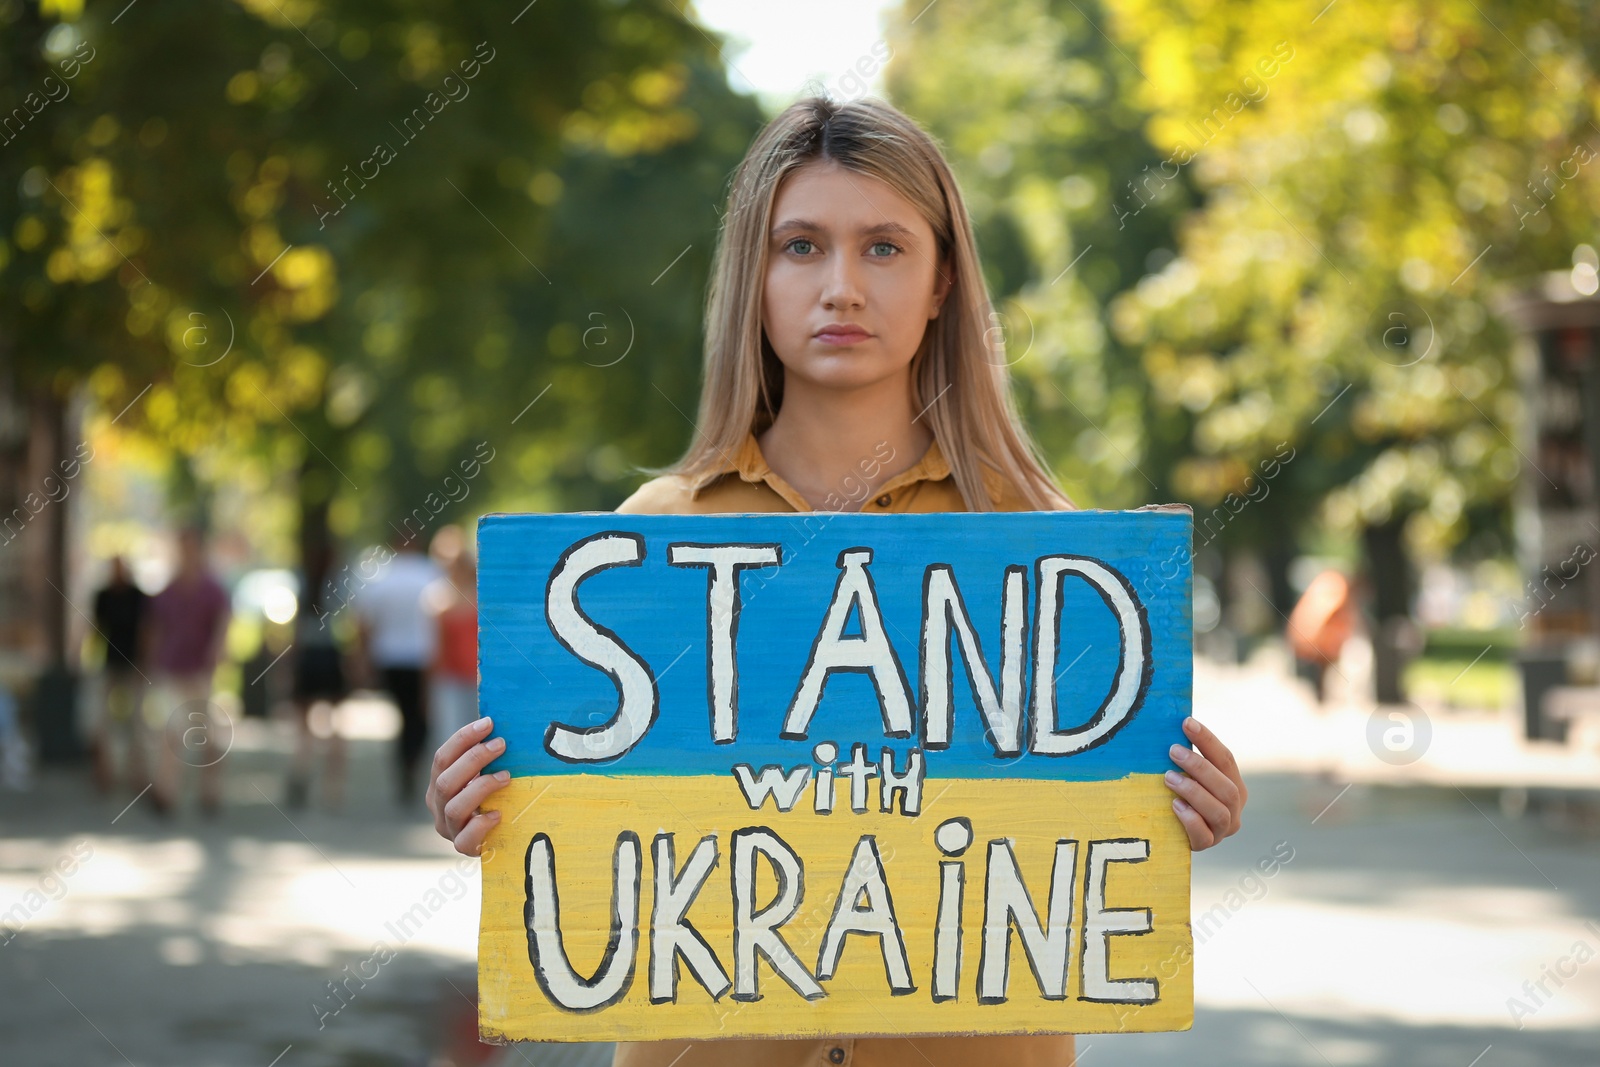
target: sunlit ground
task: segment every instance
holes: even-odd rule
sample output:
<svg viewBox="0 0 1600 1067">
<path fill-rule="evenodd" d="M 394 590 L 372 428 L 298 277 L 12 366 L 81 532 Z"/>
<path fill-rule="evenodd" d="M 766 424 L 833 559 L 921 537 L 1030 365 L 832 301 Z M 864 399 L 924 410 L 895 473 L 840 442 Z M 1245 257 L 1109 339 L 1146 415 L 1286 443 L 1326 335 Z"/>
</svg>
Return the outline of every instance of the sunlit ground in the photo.
<svg viewBox="0 0 1600 1067">
<path fill-rule="evenodd" d="M 204 821 L 191 802 L 170 824 L 157 821 L 145 798 L 123 813 L 131 795 L 93 798 L 66 771 L 45 773 L 32 795 L 0 797 L 0 905 L 39 903 L 0 954 L 0 1033 L 8 1064 L 144 1063 L 293 1065 L 472 1062 L 480 1053 L 543 1065 L 606 1061 L 604 1050 L 532 1045 L 510 1053 L 474 1048 L 471 1038 L 478 884 L 416 809 L 399 812 L 390 795 L 387 707 L 370 704 L 349 709 L 356 734 L 348 805 L 342 814 L 282 808 L 282 769 L 289 736 L 282 724 L 244 723 L 225 762 L 227 805 L 216 821 Z M 1231 1064 L 1434 1064 L 1458 1066 L 1600 1062 L 1600 840 L 1586 807 L 1507 817 L 1498 790 L 1353 784 L 1320 778 L 1309 756 L 1294 770 L 1295 749 L 1364 748 L 1361 713 L 1314 716 L 1297 687 L 1269 669 L 1227 670 L 1200 665 L 1196 708 L 1256 766 L 1245 832 L 1195 861 L 1193 918 L 1197 934 L 1197 1024 L 1189 1034 L 1081 1038 L 1083 1062 Z M 1435 745 L 1466 744 L 1488 735 L 1468 719 L 1462 743 L 1451 722 L 1435 715 Z M 41 881 L 47 868 L 76 849 L 82 865 L 60 883 Z M 1272 877 L 1260 877 L 1258 859 L 1293 854 Z M 402 943 L 393 961 L 377 963 L 373 945 Z M 326 984 L 351 977 L 343 1007 Z"/>
</svg>

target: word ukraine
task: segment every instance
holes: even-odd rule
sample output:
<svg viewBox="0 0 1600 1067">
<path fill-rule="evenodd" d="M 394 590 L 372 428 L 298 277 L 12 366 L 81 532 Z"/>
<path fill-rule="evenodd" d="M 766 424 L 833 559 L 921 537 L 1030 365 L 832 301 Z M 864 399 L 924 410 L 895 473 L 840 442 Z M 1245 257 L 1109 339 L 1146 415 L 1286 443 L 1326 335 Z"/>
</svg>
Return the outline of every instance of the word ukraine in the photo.
<svg viewBox="0 0 1600 1067">
<path fill-rule="evenodd" d="M 1193 523 L 1184 508 L 1123 513 L 837 516 L 819 536 L 788 516 L 490 516 L 480 524 L 481 701 L 508 747 L 497 763 L 513 780 L 485 805 L 506 814 L 489 839 L 480 945 L 481 1029 L 487 1040 L 581 1040 L 842 1033 L 997 1033 L 1180 1029 L 1192 1020 L 1187 844 L 1161 779 L 1190 703 L 1189 576 L 1159 577 L 1148 564 L 1189 543 Z"/>
</svg>

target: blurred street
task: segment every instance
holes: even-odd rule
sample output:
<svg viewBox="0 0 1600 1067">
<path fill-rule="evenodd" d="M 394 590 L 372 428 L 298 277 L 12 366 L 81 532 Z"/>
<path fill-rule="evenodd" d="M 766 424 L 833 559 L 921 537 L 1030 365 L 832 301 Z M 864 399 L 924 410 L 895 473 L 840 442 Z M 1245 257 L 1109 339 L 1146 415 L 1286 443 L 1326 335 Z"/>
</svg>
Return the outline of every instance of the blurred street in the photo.
<svg viewBox="0 0 1600 1067">
<path fill-rule="evenodd" d="M 169 823 L 126 795 L 95 800 L 72 770 L 42 773 L 32 796 L 0 795 L 0 899 L 19 900 L 62 855 L 93 848 L 58 899 L 50 899 L 0 951 L 0 1039 L 8 1061 L 33 1065 L 328 1065 L 526 1063 L 541 1067 L 610 1062 L 607 1046 L 526 1045 L 498 1050 L 475 1044 L 473 1003 L 479 892 L 474 874 L 458 875 L 448 846 L 434 834 L 421 806 L 398 814 L 384 789 L 396 716 L 385 703 L 357 700 L 344 706 L 352 739 L 350 805 L 338 815 L 312 805 L 291 815 L 281 797 L 292 734 L 286 725 L 246 720 L 236 732 L 221 814 L 206 821 L 190 794 Z M 1353 710 L 1318 718 L 1303 687 L 1266 656 L 1240 669 L 1197 662 L 1196 710 L 1244 756 L 1251 797 L 1242 834 L 1195 859 L 1192 913 L 1197 945 L 1197 1021 L 1192 1033 L 1080 1038 L 1080 1061 L 1126 1064 L 1466 1066 L 1600 1064 L 1600 791 L 1510 790 L 1342 781 L 1311 770 L 1336 731 L 1361 731 L 1366 718 Z M 1484 730 L 1484 715 L 1433 714 L 1431 746 L 1448 751 L 1458 735 Z M 381 967 L 372 952 L 420 902 L 428 917 Z M 1255 864 L 1273 853 L 1291 857 L 1269 878 Z M 346 1003 L 340 1008 L 327 983 L 352 976 Z"/>
</svg>

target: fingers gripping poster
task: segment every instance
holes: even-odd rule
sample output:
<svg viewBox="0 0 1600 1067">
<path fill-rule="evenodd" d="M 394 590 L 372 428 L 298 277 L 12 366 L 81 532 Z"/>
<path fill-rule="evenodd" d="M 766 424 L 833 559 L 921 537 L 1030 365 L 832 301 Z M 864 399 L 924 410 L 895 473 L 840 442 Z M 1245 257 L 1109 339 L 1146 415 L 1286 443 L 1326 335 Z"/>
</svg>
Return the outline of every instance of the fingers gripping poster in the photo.
<svg viewBox="0 0 1600 1067">
<path fill-rule="evenodd" d="M 503 813 L 485 845 L 479 960 L 480 1028 L 485 1040 L 636 1040 L 766 1036 L 1069 1033 L 1187 1029 L 1192 1020 L 1189 846 L 1162 779 L 1191 703 L 1191 515 L 1184 508 L 1124 512 L 644 516 L 607 513 L 487 516 L 479 523 L 481 706 L 508 747 L 489 769 L 513 776 L 483 807 Z"/>
</svg>

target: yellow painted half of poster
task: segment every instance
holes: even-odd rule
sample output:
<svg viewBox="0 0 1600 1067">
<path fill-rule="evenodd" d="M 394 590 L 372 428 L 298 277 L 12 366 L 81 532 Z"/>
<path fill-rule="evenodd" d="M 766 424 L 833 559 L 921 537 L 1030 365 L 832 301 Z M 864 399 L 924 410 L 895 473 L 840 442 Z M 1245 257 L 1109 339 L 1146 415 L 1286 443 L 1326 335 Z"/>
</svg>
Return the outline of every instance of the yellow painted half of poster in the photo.
<svg viewBox="0 0 1600 1067">
<path fill-rule="evenodd" d="M 518 1040 L 648 1040 L 831 1035 L 1126 1032 L 1186 1029 L 1192 1024 L 1192 941 L 1189 923 L 1189 846 L 1160 775 L 1141 773 L 1104 781 L 927 779 L 916 814 L 881 811 L 877 789 L 862 813 L 843 803 L 829 814 L 817 814 L 807 792 L 787 811 L 750 808 L 732 776 L 570 775 L 516 777 L 484 805 L 504 814 L 485 847 L 479 961 L 482 1034 Z M 741 946 L 735 945 L 739 858 L 746 875 Z M 697 880 L 693 860 L 713 865 Z M 557 1004 L 552 987 L 579 1007 Z"/>
</svg>

